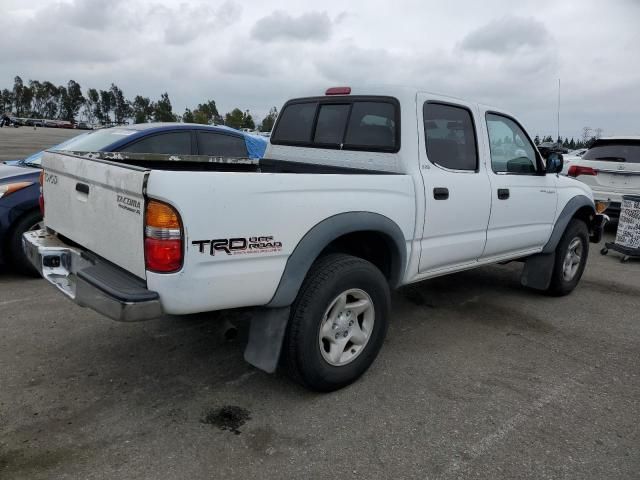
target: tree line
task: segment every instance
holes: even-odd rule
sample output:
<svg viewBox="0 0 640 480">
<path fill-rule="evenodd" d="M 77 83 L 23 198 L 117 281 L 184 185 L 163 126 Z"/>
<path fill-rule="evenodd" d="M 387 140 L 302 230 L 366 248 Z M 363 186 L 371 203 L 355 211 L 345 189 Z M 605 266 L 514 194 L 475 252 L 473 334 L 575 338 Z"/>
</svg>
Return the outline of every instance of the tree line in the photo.
<svg viewBox="0 0 640 480">
<path fill-rule="evenodd" d="M 93 124 L 111 125 L 115 124 L 157 122 L 172 122 L 181 121 L 189 123 L 227 125 L 233 128 L 256 130 L 256 124 L 249 110 L 234 109 L 221 116 L 213 99 L 200 104 L 193 109 L 186 108 L 182 115 L 174 113 L 168 93 L 162 93 L 155 102 L 148 97 L 137 95 L 131 100 L 126 98 L 122 90 L 113 83 L 106 91 L 89 87 L 84 94 L 79 83 L 70 79 L 66 85 L 57 86 L 49 81 L 30 80 L 25 83 L 20 76 L 15 76 L 12 90 L 7 88 L 0 90 L 0 113 L 7 112 L 22 118 L 56 119 L 73 122 L 80 120 Z M 278 113 L 276 107 L 273 107 L 259 125 L 261 131 L 271 131 Z"/>
<path fill-rule="evenodd" d="M 601 128 L 592 129 L 591 127 L 585 126 L 583 128 L 581 137 L 577 139 L 565 137 L 566 138 L 559 137 L 555 140 L 549 135 L 541 138 L 538 134 L 534 139 L 534 144 L 539 145 L 542 143 L 556 143 L 570 150 L 585 148 L 590 148 L 593 143 L 598 139 L 602 137 L 603 129 Z"/>
</svg>

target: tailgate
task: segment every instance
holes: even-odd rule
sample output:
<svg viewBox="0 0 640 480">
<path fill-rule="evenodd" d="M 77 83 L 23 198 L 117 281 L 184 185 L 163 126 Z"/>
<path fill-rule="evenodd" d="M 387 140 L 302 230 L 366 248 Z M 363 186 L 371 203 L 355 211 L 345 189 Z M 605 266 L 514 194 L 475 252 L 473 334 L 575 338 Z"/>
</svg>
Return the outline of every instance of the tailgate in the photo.
<svg viewBox="0 0 640 480">
<path fill-rule="evenodd" d="M 140 277 L 145 279 L 144 238 L 144 188 L 149 170 L 143 168 L 99 160 L 95 160 L 70 154 L 46 152 L 41 163 L 44 169 L 43 190 L 45 205 L 45 225 L 94 253 Z"/>
</svg>

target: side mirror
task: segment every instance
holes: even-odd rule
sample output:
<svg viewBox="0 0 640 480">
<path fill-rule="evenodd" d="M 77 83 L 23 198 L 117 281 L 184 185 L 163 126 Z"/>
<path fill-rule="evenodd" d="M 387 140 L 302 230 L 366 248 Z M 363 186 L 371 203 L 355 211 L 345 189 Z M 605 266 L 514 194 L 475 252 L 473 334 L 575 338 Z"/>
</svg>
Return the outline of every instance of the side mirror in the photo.
<svg viewBox="0 0 640 480">
<path fill-rule="evenodd" d="M 563 158 L 562 154 L 555 152 L 550 152 L 546 158 L 546 173 L 552 174 L 557 173 L 555 174 L 562 172 L 563 166 Z"/>
</svg>

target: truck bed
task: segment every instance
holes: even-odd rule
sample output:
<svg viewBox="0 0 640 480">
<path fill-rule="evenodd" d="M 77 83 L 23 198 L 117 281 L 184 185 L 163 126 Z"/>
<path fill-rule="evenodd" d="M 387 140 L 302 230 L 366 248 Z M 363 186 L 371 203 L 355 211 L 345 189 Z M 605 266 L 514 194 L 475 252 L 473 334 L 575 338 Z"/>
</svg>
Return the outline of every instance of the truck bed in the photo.
<svg viewBox="0 0 640 480">
<path fill-rule="evenodd" d="M 266 304 L 271 300 L 278 286 L 289 257 L 303 237 L 316 225 L 336 215 L 351 212 L 366 212 L 392 219 L 399 227 L 409 248 L 415 233 L 416 196 L 412 176 L 395 173 L 340 168 L 335 166 L 315 166 L 316 171 L 302 164 L 260 165 L 259 161 L 246 159 L 210 159 L 152 155 L 86 154 L 56 152 L 46 154 L 43 160 L 44 177 L 45 223 L 46 227 L 92 253 L 146 281 L 148 288 L 159 293 L 164 312 L 178 314 Z M 145 230 L 145 207 L 151 199 L 172 205 L 180 215 L 184 254 L 182 268 L 174 273 L 156 273 L 146 269 L 144 244 Z M 226 241 L 231 245 L 248 244 L 267 237 L 275 248 L 226 252 L 212 250 L 211 245 Z M 202 166 L 203 170 L 195 170 L 194 165 Z"/>
</svg>

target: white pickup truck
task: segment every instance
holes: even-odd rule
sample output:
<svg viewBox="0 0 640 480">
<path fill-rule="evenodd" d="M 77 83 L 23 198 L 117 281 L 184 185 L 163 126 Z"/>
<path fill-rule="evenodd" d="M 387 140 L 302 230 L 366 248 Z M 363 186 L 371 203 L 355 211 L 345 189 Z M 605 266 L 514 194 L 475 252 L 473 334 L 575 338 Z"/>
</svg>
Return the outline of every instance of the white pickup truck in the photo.
<svg viewBox="0 0 640 480">
<path fill-rule="evenodd" d="M 357 380 L 374 360 L 384 340 L 390 315 L 390 288 L 493 263 L 516 260 L 523 262 L 522 284 L 558 296 L 573 291 L 584 270 L 590 241 L 599 242 L 605 220 L 587 185 L 556 174 L 562 169 L 562 157 L 552 153 L 546 162 L 516 118 L 502 111 L 467 101 L 409 89 L 358 91 L 338 86 L 319 96 L 289 100 L 281 110 L 264 159 L 258 161 L 131 154 L 46 153 L 42 185 L 46 229 L 24 234 L 25 251 L 40 273 L 73 301 L 119 321 L 138 321 L 166 314 L 182 314 L 245 307 L 254 307 L 245 359 L 269 373 L 281 363 L 295 379 L 310 389 L 329 392 Z"/>
</svg>

